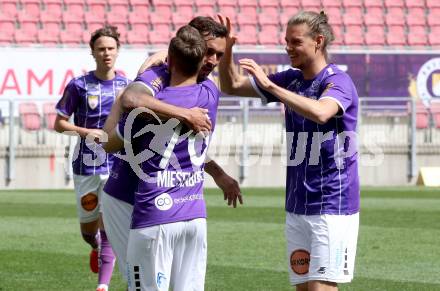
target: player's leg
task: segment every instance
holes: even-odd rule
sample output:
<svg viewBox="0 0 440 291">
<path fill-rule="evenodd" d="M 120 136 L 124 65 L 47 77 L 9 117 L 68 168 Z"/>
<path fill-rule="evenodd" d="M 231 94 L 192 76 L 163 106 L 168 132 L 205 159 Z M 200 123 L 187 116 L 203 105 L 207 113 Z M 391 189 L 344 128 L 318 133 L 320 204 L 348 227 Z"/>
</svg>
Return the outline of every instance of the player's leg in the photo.
<svg viewBox="0 0 440 291">
<path fill-rule="evenodd" d="M 94 175 L 88 176 L 74 175 L 73 177 L 76 196 L 77 204 L 77 210 L 80 223 L 80 227 L 83 240 L 91 246 L 92 250 L 90 254 L 90 267 L 93 272 L 98 273 L 98 258 L 99 236 L 98 230 L 99 226 L 98 222 L 99 218 L 99 199 L 98 194 L 100 183 L 99 176 Z"/>
<path fill-rule="evenodd" d="M 101 208 L 102 207 L 103 220 L 106 228 L 106 233 L 111 245 L 117 260 L 120 272 L 122 273 L 124 279 L 127 281 L 127 250 L 129 233 L 130 231 L 131 215 L 133 211 L 133 206 L 125 202 L 115 198 L 103 192 Z"/>
<path fill-rule="evenodd" d="M 302 216 L 287 212 L 286 213 L 285 235 L 287 243 L 286 255 L 287 255 L 289 275 L 291 285 L 296 287 L 296 290 L 301 291 L 307 291 L 307 282 L 309 279 L 310 245 L 310 234 L 307 232 L 305 223 Z"/>
<path fill-rule="evenodd" d="M 319 291 L 338 290 L 337 283 L 346 283 L 351 281 L 353 277 L 354 265 L 356 250 L 359 218 L 358 213 L 354 215 L 324 215 L 306 216 L 305 218 L 311 231 L 311 245 L 310 266 L 308 290 Z"/>
<path fill-rule="evenodd" d="M 98 195 L 100 207 L 99 227 L 100 237 L 99 260 L 99 265 L 98 284 L 97 291 L 107 291 L 109 286 L 114 267 L 115 261 L 115 256 L 111 245 L 106 233 L 105 228 L 102 217 L 102 205 L 103 189 L 108 177 L 107 175 L 100 175 L 101 184 L 98 191 Z"/>
<path fill-rule="evenodd" d="M 207 258 L 207 236 L 206 219 L 200 218 L 184 222 L 184 233 L 186 233 L 179 238 L 179 243 L 175 245 L 174 255 L 171 276 L 171 287 L 173 291 L 200 290 L 200 291 L 204 290 Z"/>
<path fill-rule="evenodd" d="M 174 233 L 173 223 L 170 224 L 153 226 L 140 229 L 131 229 L 130 231 L 127 251 L 128 273 L 128 286 L 130 291 L 155 291 L 162 290 L 167 291 L 169 287 L 172 261 L 173 259 L 173 247 Z"/>
</svg>

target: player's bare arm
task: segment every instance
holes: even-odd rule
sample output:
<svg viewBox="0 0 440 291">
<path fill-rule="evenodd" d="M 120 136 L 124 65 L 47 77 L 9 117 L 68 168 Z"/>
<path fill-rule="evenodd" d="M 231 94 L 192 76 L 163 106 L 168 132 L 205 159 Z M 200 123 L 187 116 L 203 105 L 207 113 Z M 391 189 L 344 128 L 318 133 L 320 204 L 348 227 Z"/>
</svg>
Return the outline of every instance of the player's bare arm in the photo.
<svg viewBox="0 0 440 291">
<path fill-rule="evenodd" d="M 237 199 L 241 205 L 243 204 L 243 200 L 240 188 L 238 182 L 233 178 L 226 173 L 214 160 L 209 160 L 211 161 L 205 163 L 205 172 L 212 176 L 214 180 L 217 185 L 223 192 L 224 196 L 224 200 L 227 200 L 228 205 L 236 208 L 237 204 Z"/>
<path fill-rule="evenodd" d="M 259 65 L 255 63 L 255 61 L 251 59 L 243 59 L 239 61 L 240 65 L 254 77 L 260 87 L 265 90 L 278 97 L 280 101 L 292 109 L 299 114 L 319 124 L 323 124 L 336 115 L 341 109 L 335 100 L 329 99 L 315 100 L 301 96 L 278 86 L 271 81 L 269 79 Z"/>
<path fill-rule="evenodd" d="M 168 52 L 167 50 L 163 50 L 158 52 L 148 57 L 141 66 L 138 71 L 138 75 L 142 74 L 144 71 L 154 66 L 158 66 L 163 64 L 166 63 Z"/>
<path fill-rule="evenodd" d="M 115 101 L 112 106 L 111 111 L 105 122 L 104 127 L 103 125 L 103 130 L 108 134 L 116 127 L 120 119 L 123 112 L 121 104 L 121 100 L 120 98 L 124 91 L 123 91 L 118 94 L 118 95 L 115 100 Z"/>
<path fill-rule="evenodd" d="M 108 153 L 114 153 L 118 152 L 124 148 L 124 142 L 119 136 L 117 133 L 116 125 L 108 134 L 108 138 L 107 142 L 103 143 L 103 149 Z"/>
<path fill-rule="evenodd" d="M 251 97 L 259 97 L 259 96 L 252 86 L 248 77 L 240 74 L 236 68 L 233 59 L 233 54 L 232 49 L 237 39 L 231 32 L 231 22 L 229 17 L 225 17 L 218 15 L 219 19 L 222 24 L 226 23 L 226 26 L 229 33 L 226 39 L 226 48 L 225 53 L 221 60 L 219 64 L 219 75 L 220 85 L 221 91 L 227 94 L 236 96 Z"/>
<path fill-rule="evenodd" d="M 183 122 L 196 132 L 207 132 L 211 131 L 211 123 L 207 115 L 208 111 L 206 109 L 196 108 L 187 109 L 168 104 L 152 97 L 148 89 L 142 84 L 138 82 L 133 82 L 126 88 L 121 96 L 121 105 L 124 110 L 129 111 L 135 108 L 144 107 L 153 111 L 161 117 L 166 118 L 175 118 Z"/>
<path fill-rule="evenodd" d="M 69 122 L 69 118 L 62 116 L 58 114 L 55 121 L 54 126 L 55 131 L 59 133 L 70 132 L 77 132 L 80 137 L 84 138 L 88 137 L 94 140 L 99 140 L 105 136 L 105 132 L 103 130 L 99 129 L 91 129 L 78 126 L 75 125 Z"/>
</svg>

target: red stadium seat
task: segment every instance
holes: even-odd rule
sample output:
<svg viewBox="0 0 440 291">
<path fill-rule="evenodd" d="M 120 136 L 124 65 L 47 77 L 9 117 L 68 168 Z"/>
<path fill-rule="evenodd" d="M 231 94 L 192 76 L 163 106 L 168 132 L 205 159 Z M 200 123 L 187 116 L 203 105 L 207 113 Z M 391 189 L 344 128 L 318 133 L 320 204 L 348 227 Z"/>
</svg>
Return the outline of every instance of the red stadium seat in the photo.
<svg viewBox="0 0 440 291">
<path fill-rule="evenodd" d="M 352 26 L 346 26 L 346 30 L 344 36 L 344 41 L 345 45 L 350 46 L 360 46 L 364 45 L 364 33 L 361 26 L 354 25 Z"/>
<path fill-rule="evenodd" d="M 17 5 L 18 1 L 14 0 L 2 0 L 0 3 L 0 12 L 1 10 L 2 14 L 7 15 L 14 17 L 18 14 L 18 10 Z"/>
<path fill-rule="evenodd" d="M 404 0 L 384 0 L 384 6 L 388 8 L 393 7 L 403 9 L 405 5 Z"/>
<path fill-rule="evenodd" d="M 416 26 L 412 27 L 409 27 L 408 36 L 407 34 L 408 40 L 408 45 L 418 47 L 428 46 L 428 40 L 426 32 L 424 27 L 422 26 Z"/>
<path fill-rule="evenodd" d="M 127 18 L 129 14 L 129 8 L 127 4 L 126 5 L 126 1 L 122 3 L 120 3 L 114 0 L 113 0 L 109 2 L 110 10 L 113 13 L 117 13 L 120 15 L 125 15 L 125 18 Z M 119 0 L 121 1 L 123 0 Z"/>
<path fill-rule="evenodd" d="M 373 8 L 371 7 L 381 8 L 383 7 L 383 3 L 382 0 L 364 0 L 364 7 L 367 8 Z"/>
<path fill-rule="evenodd" d="M 228 16 L 235 21 L 236 17 L 238 12 L 237 13 L 237 8 L 233 6 L 221 6 L 217 7 L 219 8 L 218 13 L 220 13 L 224 15 L 224 16 Z M 218 12 L 214 12 L 216 16 L 217 13 Z"/>
<path fill-rule="evenodd" d="M 256 13 L 250 14 L 252 13 L 245 14 L 243 13 L 239 13 L 237 16 L 237 22 L 240 27 L 243 25 L 251 25 L 256 26 L 258 22 L 257 19 L 257 15 Z"/>
<path fill-rule="evenodd" d="M 261 13 L 257 15 L 258 19 L 258 22 L 261 27 L 268 25 L 278 25 L 279 23 L 278 14 L 275 14 Z"/>
<path fill-rule="evenodd" d="M 261 31 L 257 33 L 258 35 L 258 42 L 263 45 L 278 45 L 279 38 L 278 33 L 279 35 L 279 29 L 275 26 L 263 26 Z"/>
<path fill-rule="evenodd" d="M 127 14 L 124 13 L 126 12 L 116 11 L 110 11 L 112 12 L 107 12 L 105 17 L 107 23 L 119 27 L 117 28 L 123 27 L 125 28 L 128 22 Z"/>
<path fill-rule="evenodd" d="M 238 0 L 237 3 L 240 8 L 240 9 L 244 7 L 251 7 L 255 9 L 258 7 L 258 1 L 256 0 Z"/>
<path fill-rule="evenodd" d="M 24 102 L 19 104 L 20 126 L 25 129 L 28 130 L 33 131 L 40 130 L 41 128 L 41 120 L 39 112 L 36 104 L 32 102 Z"/>
<path fill-rule="evenodd" d="M 280 5 L 280 4 L 279 0 L 267 0 L 263 1 L 259 1 L 261 2 L 259 3 L 263 13 L 264 12 L 268 11 L 265 9 L 270 8 L 274 8 L 278 9 Z"/>
<path fill-rule="evenodd" d="M 347 13 L 343 15 L 343 21 L 345 26 L 354 25 L 362 25 L 363 23 L 363 17 L 360 15 L 355 15 Z"/>
<path fill-rule="evenodd" d="M 48 102 L 43 104 L 43 110 L 44 122 L 45 128 L 49 129 L 50 130 L 54 130 L 55 118 L 56 120 L 57 114 L 55 107 L 56 103 L 54 102 Z"/>
<path fill-rule="evenodd" d="M 301 0 L 301 6 L 303 10 L 312 11 L 320 11 L 322 7 L 321 2 L 321 0 Z"/>
<path fill-rule="evenodd" d="M 387 41 L 388 46 L 400 47 L 405 46 L 407 43 L 406 38 L 406 34 L 403 26 L 389 26 L 388 28 L 388 32 L 386 37 Z"/>
<path fill-rule="evenodd" d="M 228 6 L 236 7 L 238 4 L 237 0 L 217 0 L 217 4 L 219 7 Z"/>
<path fill-rule="evenodd" d="M 343 26 L 341 25 L 332 25 L 333 30 L 335 39 L 334 40 L 332 44 L 335 45 L 343 45 L 344 43 L 344 35 Z"/>
<path fill-rule="evenodd" d="M 332 7 L 333 8 L 338 8 L 342 7 L 342 0 L 322 0 L 322 6 L 324 7 L 324 11 L 327 12 L 327 9 Z"/>
<path fill-rule="evenodd" d="M 440 1 L 436 0 L 426 0 L 426 5 L 428 9 L 436 8 L 440 8 Z"/>
<path fill-rule="evenodd" d="M 427 18 L 427 22 L 430 28 L 435 27 L 436 27 L 440 26 L 440 9 L 437 15 L 436 12 L 431 11 Z"/>
<path fill-rule="evenodd" d="M 64 2 L 66 10 L 63 14 L 63 16 L 66 16 L 66 14 L 70 15 L 73 17 L 82 18 L 84 14 L 85 9 L 84 2 L 81 0 L 64 0 Z"/>
<path fill-rule="evenodd" d="M 280 7 L 283 9 L 289 7 L 296 7 L 299 11 L 300 7 L 300 3 L 299 5 L 298 1 L 285 0 L 280 0 Z"/>
<path fill-rule="evenodd" d="M 386 44 L 384 31 L 383 26 L 378 26 L 374 27 L 369 27 L 368 30 L 365 35 L 365 44 L 368 46 L 383 46 Z"/>
<path fill-rule="evenodd" d="M 107 13 L 107 1 L 105 0 L 86 0 L 87 5 L 90 13 L 91 10 L 95 15 L 96 15 L 101 18 L 104 18 L 106 13 Z"/>
<path fill-rule="evenodd" d="M 427 109 L 421 101 L 417 101 L 416 104 L 416 128 L 419 129 L 427 129 L 429 126 L 429 113 Z"/>
<path fill-rule="evenodd" d="M 42 1 L 44 8 L 44 10 L 40 12 L 40 15 L 41 21 L 48 19 L 49 16 L 50 20 L 55 19 L 60 20 L 63 12 L 62 9 L 62 2 L 59 0 L 44 0 Z"/>
<path fill-rule="evenodd" d="M 194 10 L 192 6 L 176 6 L 176 11 L 172 13 L 176 13 L 187 16 L 188 17 L 188 21 L 194 17 Z"/>
<path fill-rule="evenodd" d="M 340 8 L 332 7 L 325 9 L 326 14 L 327 14 L 329 19 L 329 23 L 332 25 L 341 25 L 343 24 L 342 15 Z"/>
<path fill-rule="evenodd" d="M 47 30 L 43 29 L 45 30 L 39 30 L 37 36 L 38 42 L 47 45 L 55 45 L 59 43 L 59 30 Z"/>
<path fill-rule="evenodd" d="M 343 0 L 342 2 L 344 7 L 346 8 L 349 7 L 357 7 L 361 8 L 363 5 L 362 0 Z"/>
<path fill-rule="evenodd" d="M 251 45 L 249 44 L 256 45 L 257 43 L 257 35 L 258 33 L 256 27 L 252 26 L 246 26 L 241 28 L 239 33 L 238 34 L 238 41 L 237 39 L 238 44 L 245 45 Z"/>
<path fill-rule="evenodd" d="M 127 41 L 130 45 L 139 46 L 144 46 L 150 43 L 148 31 L 141 31 L 143 30 L 135 31 L 134 30 L 132 31 L 127 32 Z"/>
<path fill-rule="evenodd" d="M 62 15 L 61 12 L 58 14 L 52 13 L 52 11 L 48 10 L 42 10 L 40 14 L 40 21 L 43 23 L 49 21 L 60 21 Z"/>
<path fill-rule="evenodd" d="M 383 15 L 376 9 L 378 8 L 369 8 L 372 10 L 365 14 L 364 19 L 365 24 L 367 27 L 370 26 L 376 26 L 380 25 L 382 26 L 385 24 Z"/>
<path fill-rule="evenodd" d="M 40 14 L 41 7 L 40 6 L 40 1 L 38 0 L 21 0 L 22 8 L 25 14 L 32 18 L 33 19 L 38 19 Z"/>
<path fill-rule="evenodd" d="M 425 1 L 423 0 L 405 0 L 405 4 L 408 9 L 415 8 L 425 8 Z"/>
<path fill-rule="evenodd" d="M 172 22 L 174 26 L 175 30 L 176 30 L 180 27 L 184 25 L 188 24 L 188 23 L 192 18 L 193 17 L 188 17 L 188 15 L 184 15 L 176 13 L 172 14 Z"/>
<path fill-rule="evenodd" d="M 7 33 L 11 35 L 13 34 L 16 28 L 14 17 L 13 17 L 9 15 L 1 14 L 0 12 L 0 31 L 3 32 Z"/>
<path fill-rule="evenodd" d="M 287 20 L 294 16 L 296 14 L 300 11 L 300 7 L 296 6 L 289 6 L 283 8 L 280 14 L 281 17 L 280 22 L 281 20 L 281 25 L 285 26 L 287 23 L 288 22 L 283 20 L 287 18 Z M 283 17 L 284 15 L 284 19 Z"/>
<path fill-rule="evenodd" d="M 27 35 L 35 38 L 37 34 L 38 28 L 38 24 L 36 21 L 30 20 L 22 20 L 24 21 L 20 22 L 20 31 L 26 34 Z"/>
<path fill-rule="evenodd" d="M 154 31 L 154 33 L 150 34 L 150 42 L 151 44 L 160 45 L 168 45 L 171 38 L 173 36 L 169 30 L 168 31 L 162 30 L 164 31 Z"/>
<path fill-rule="evenodd" d="M 210 6 L 205 5 L 203 6 L 198 6 L 197 9 L 197 15 L 204 16 L 215 16 L 216 12 L 214 5 Z M 226 15 L 224 16 L 228 16 L 230 15 Z M 235 12 L 234 15 L 235 17 Z"/>
<path fill-rule="evenodd" d="M 166 10 L 161 10 L 163 11 L 155 11 L 155 12 L 150 14 L 150 20 L 153 26 L 157 24 L 170 24 L 171 22 L 171 12 L 167 12 Z"/>
<path fill-rule="evenodd" d="M 425 26 L 426 24 L 426 18 L 425 14 L 424 9 L 414 8 L 408 10 L 408 14 L 406 16 L 406 22 L 408 26 Z"/>
<path fill-rule="evenodd" d="M 385 21 L 388 27 L 389 26 L 402 26 L 402 28 L 405 24 L 405 17 L 403 11 L 400 9 L 388 9 L 388 13 L 385 17 Z"/>
<path fill-rule="evenodd" d="M 131 5 L 134 13 L 134 11 L 141 13 L 145 13 L 145 14 L 149 13 L 150 9 L 150 1 L 140 0 L 130 0 Z"/>
</svg>

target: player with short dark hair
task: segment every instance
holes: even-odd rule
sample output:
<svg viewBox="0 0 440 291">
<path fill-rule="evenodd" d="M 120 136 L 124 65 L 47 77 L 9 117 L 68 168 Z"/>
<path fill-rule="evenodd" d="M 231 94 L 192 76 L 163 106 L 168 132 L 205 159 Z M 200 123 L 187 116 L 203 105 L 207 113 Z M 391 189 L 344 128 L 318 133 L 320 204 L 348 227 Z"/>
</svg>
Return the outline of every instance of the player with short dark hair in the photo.
<svg viewBox="0 0 440 291">
<path fill-rule="evenodd" d="M 96 63 L 96 69 L 82 76 L 74 78 L 66 87 L 63 96 L 56 106 L 58 114 L 55 123 L 55 130 L 61 133 L 66 132 L 74 132 L 80 136 L 75 151 L 73 163 L 74 183 L 77 200 L 77 207 L 80 223 L 82 237 L 92 248 L 90 256 L 90 267 L 93 272 L 98 273 L 98 291 L 107 291 L 112 274 L 115 258 L 100 218 L 100 207 L 102 191 L 111 169 L 114 157 L 105 153 L 100 144 L 96 143 L 95 140 L 101 140 L 104 136 L 103 126 L 119 91 L 125 88 L 131 82 L 127 78 L 116 73 L 114 66 L 120 46 L 118 28 L 111 26 L 106 26 L 92 33 L 90 41 L 91 51 Z M 74 114 L 74 123 L 69 123 L 69 117 Z"/>
<path fill-rule="evenodd" d="M 209 145 L 209 136 L 197 135 L 191 131 L 186 134 L 182 124 L 169 119 L 165 124 L 154 124 L 138 117 L 133 118 L 133 112 L 120 121 L 116 130 L 120 142 L 128 137 L 135 153 L 143 152 L 147 149 L 151 150 L 151 155 L 140 164 L 143 176 L 136 171 L 139 177 L 137 190 L 135 194 L 131 226 L 127 252 L 129 290 L 167 290 L 169 286 L 174 290 L 203 290 L 206 267 L 207 246 L 206 241 L 206 208 L 203 195 L 203 171 L 207 149 Z M 197 107 L 207 109 L 214 130 L 218 103 L 219 93 L 212 81 L 197 83 L 198 75 L 206 49 L 206 44 L 201 34 L 194 28 L 188 25 L 181 28 L 169 44 L 168 65 L 170 75 L 169 86 L 156 94 L 156 98 L 179 107 L 188 108 Z M 110 148 L 118 143 L 114 130 L 109 137 Z M 132 128 L 127 132 L 127 126 Z"/>
</svg>

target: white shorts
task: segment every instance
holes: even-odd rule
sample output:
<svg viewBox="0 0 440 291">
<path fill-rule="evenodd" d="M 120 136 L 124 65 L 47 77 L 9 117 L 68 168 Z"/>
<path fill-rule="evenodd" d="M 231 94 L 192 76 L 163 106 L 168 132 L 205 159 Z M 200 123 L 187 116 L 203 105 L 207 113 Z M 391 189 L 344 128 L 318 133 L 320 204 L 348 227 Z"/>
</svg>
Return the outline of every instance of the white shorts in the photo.
<svg viewBox="0 0 440 291">
<path fill-rule="evenodd" d="M 294 285 L 317 280 L 338 283 L 346 283 L 351 281 L 353 277 L 355 259 L 359 224 L 359 213 L 351 215 L 298 215 L 287 212 L 285 233 L 287 241 L 287 256 L 289 264 L 290 283 Z"/>
<path fill-rule="evenodd" d="M 133 205 L 113 197 L 104 192 L 102 196 L 102 201 L 101 206 L 104 224 L 106 231 L 106 233 L 116 257 L 119 265 L 119 269 L 126 281 L 127 279 L 127 250 L 129 234 L 130 231 L 131 217 L 133 210 Z"/>
<path fill-rule="evenodd" d="M 128 278 L 129 291 L 156 291 L 161 290 L 168 291 L 170 287 L 174 291 L 203 291 L 206 270 L 207 252 L 206 219 L 200 218 L 191 220 L 159 225 L 140 229 L 130 229 L 127 257 L 129 267 Z"/>
<path fill-rule="evenodd" d="M 108 175 L 94 175 L 86 176 L 73 174 L 73 178 L 74 186 L 76 194 L 77 206 L 77 210 L 80 223 L 87 223 L 98 220 L 99 216 L 100 202 L 100 197 L 102 196 L 103 188 L 108 178 Z"/>
</svg>

